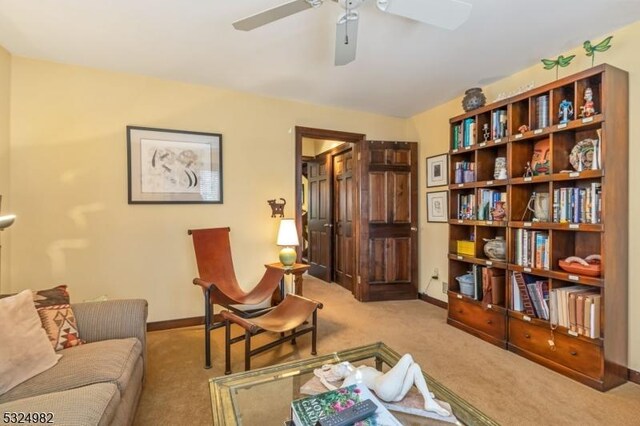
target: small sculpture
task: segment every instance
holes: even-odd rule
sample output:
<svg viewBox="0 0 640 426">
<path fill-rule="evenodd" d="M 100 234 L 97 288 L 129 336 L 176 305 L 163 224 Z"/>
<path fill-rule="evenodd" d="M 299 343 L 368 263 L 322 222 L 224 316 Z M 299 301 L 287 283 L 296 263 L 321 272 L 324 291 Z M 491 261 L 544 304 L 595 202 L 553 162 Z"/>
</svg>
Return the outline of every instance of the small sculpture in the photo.
<svg viewBox="0 0 640 426">
<path fill-rule="evenodd" d="M 591 88 L 587 87 L 584 93 L 584 98 L 585 102 L 583 106 L 580 107 L 581 112 L 579 116 L 583 118 L 588 117 L 595 115 L 595 105 L 593 99 L 593 92 Z"/>
<path fill-rule="evenodd" d="M 594 66 L 595 56 L 595 52 L 605 52 L 611 47 L 610 42 L 613 36 L 609 36 L 602 41 L 596 44 L 597 45 L 592 45 L 590 41 L 588 40 L 583 43 L 583 46 L 586 52 L 586 56 L 590 56 L 592 59 L 592 67 Z"/>
<path fill-rule="evenodd" d="M 465 91 L 465 95 L 462 102 L 463 109 L 467 112 L 481 107 L 485 105 L 486 101 L 486 97 L 483 92 L 481 88 L 475 87 L 477 88 L 471 88 Z"/>
<path fill-rule="evenodd" d="M 529 129 L 528 125 L 524 124 L 519 127 L 518 126 L 518 131 L 522 134 L 527 132 Z"/>
<path fill-rule="evenodd" d="M 490 137 L 489 124 L 487 123 L 486 122 L 483 126 L 483 137 L 485 142 L 487 142 L 488 141 Z"/>
<path fill-rule="evenodd" d="M 563 260 L 559 260 L 559 267 L 565 271 L 571 273 L 595 277 L 601 276 L 602 271 L 601 256 L 596 254 L 592 254 L 583 259 L 577 256 L 568 257 Z"/>
<path fill-rule="evenodd" d="M 532 177 L 533 175 L 533 171 L 531 167 L 531 164 L 528 160 L 526 163 L 525 172 L 523 176 L 524 177 Z"/>
<path fill-rule="evenodd" d="M 485 242 L 483 249 L 484 253 L 489 259 L 499 261 L 506 261 L 506 241 L 503 236 L 496 236 L 496 239 L 492 239 L 482 238 Z"/>
<path fill-rule="evenodd" d="M 350 363 L 345 361 L 334 365 L 324 365 L 313 372 L 328 390 L 336 390 L 336 386 L 330 383 L 344 380 L 340 387 L 348 386 L 353 384 L 362 383 L 368 388 L 374 391 L 377 396 L 384 401 L 391 402 L 401 401 L 414 384 L 425 399 L 425 410 L 434 412 L 443 417 L 447 417 L 451 414 L 437 403 L 433 395 L 429 390 L 419 365 L 415 363 L 410 354 L 405 354 L 400 359 L 388 372 L 384 373 L 372 367 L 366 366 L 355 367 Z"/>
<path fill-rule="evenodd" d="M 560 55 L 556 60 L 544 59 L 540 59 L 544 65 L 544 70 L 550 70 L 556 67 L 556 81 L 558 78 L 558 71 L 559 67 L 567 67 L 575 57 L 577 55 L 573 55 L 566 57 Z"/>
<path fill-rule="evenodd" d="M 272 213 L 271 218 L 276 217 L 276 215 L 280 215 L 281 218 L 285 217 L 284 216 L 284 206 L 286 205 L 286 201 L 284 198 L 280 198 L 281 201 L 282 199 L 282 203 L 278 203 L 277 204 L 276 199 L 270 200 L 267 201 L 269 205 L 270 205 L 272 210 Z"/>
<path fill-rule="evenodd" d="M 506 216 L 505 202 L 503 201 L 497 201 L 494 208 L 491 209 L 491 214 L 493 218 L 493 220 L 498 221 L 503 221 Z"/>
<path fill-rule="evenodd" d="M 534 175 L 542 175 L 549 174 L 550 170 L 550 143 L 549 139 L 545 139 L 535 143 L 534 147 L 534 151 L 532 156 L 531 165 Z"/>
<path fill-rule="evenodd" d="M 572 102 L 565 99 L 559 104 L 559 109 L 558 116 L 560 119 L 560 123 L 565 123 L 569 122 L 572 117 L 573 117 L 574 111 Z"/>
</svg>

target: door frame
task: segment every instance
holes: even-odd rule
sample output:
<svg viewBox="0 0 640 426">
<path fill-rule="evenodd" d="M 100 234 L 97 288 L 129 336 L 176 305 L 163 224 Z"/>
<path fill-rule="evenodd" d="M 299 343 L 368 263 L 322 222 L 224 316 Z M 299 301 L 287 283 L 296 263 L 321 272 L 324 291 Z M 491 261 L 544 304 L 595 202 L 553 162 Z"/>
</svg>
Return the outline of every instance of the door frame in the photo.
<svg viewBox="0 0 640 426">
<path fill-rule="evenodd" d="M 295 169 L 294 173 L 295 191 L 295 220 L 299 241 L 302 241 L 302 201 L 301 197 L 302 187 L 302 138 L 333 140 L 349 143 L 353 143 L 354 161 L 354 170 L 359 170 L 359 161 L 357 157 L 360 147 L 359 143 L 366 140 L 366 134 L 346 132 L 333 130 L 295 126 Z M 354 282 L 359 274 L 359 220 L 354 222 L 354 258 L 356 259 L 354 267 Z M 360 208 L 359 197 L 356 197 L 354 205 L 354 216 L 360 218 Z M 296 248 L 297 254 L 297 261 L 301 262 L 301 245 Z M 356 290 L 357 286 L 355 281 L 352 286 L 354 296 L 358 297 Z M 359 183 L 356 178 L 354 190 L 359 194 Z"/>
</svg>

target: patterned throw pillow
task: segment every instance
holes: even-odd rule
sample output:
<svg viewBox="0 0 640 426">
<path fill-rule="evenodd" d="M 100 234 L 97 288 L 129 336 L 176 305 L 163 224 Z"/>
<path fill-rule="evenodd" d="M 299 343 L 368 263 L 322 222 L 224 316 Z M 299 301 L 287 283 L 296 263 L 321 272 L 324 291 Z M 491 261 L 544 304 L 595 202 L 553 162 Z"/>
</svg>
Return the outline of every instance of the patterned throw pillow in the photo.
<svg viewBox="0 0 640 426">
<path fill-rule="evenodd" d="M 49 289 L 36 291 L 33 292 L 34 303 L 40 317 L 42 324 L 55 351 L 57 351 L 79 345 L 84 343 L 79 337 L 76 320 L 70 305 L 70 299 L 66 284 Z"/>
</svg>

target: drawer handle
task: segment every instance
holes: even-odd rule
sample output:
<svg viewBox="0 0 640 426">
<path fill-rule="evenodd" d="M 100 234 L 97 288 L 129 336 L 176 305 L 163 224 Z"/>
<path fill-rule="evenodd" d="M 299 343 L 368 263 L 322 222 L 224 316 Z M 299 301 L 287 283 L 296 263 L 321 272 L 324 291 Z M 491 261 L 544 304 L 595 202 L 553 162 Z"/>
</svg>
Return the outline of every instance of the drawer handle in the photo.
<svg viewBox="0 0 640 426">
<path fill-rule="evenodd" d="M 487 324 L 491 324 L 494 322 L 491 320 L 487 320 Z"/>
<path fill-rule="evenodd" d="M 572 351 L 569 353 L 573 356 L 576 356 L 577 354 L 577 352 L 576 351 Z"/>
<path fill-rule="evenodd" d="M 525 338 L 530 339 L 531 336 L 529 335 L 531 334 L 525 333 Z"/>
</svg>

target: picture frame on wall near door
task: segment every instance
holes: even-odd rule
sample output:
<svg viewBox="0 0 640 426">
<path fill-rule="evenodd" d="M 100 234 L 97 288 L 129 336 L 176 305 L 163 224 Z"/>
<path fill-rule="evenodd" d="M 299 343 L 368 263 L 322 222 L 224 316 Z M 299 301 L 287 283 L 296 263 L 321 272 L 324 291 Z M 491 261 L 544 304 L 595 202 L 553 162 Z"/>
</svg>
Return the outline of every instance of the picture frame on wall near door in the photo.
<svg viewBox="0 0 640 426">
<path fill-rule="evenodd" d="M 429 157 L 426 159 L 427 181 L 427 186 L 428 188 L 448 185 L 448 155 L 447 153 Z"/>
<path fill-rule="evenodd" d="M 431 192 L 427 193 L 427 222 L 446 223 L 448 220 L 448 191 L 438 191 L 436 192 Z"/>
</svg>

